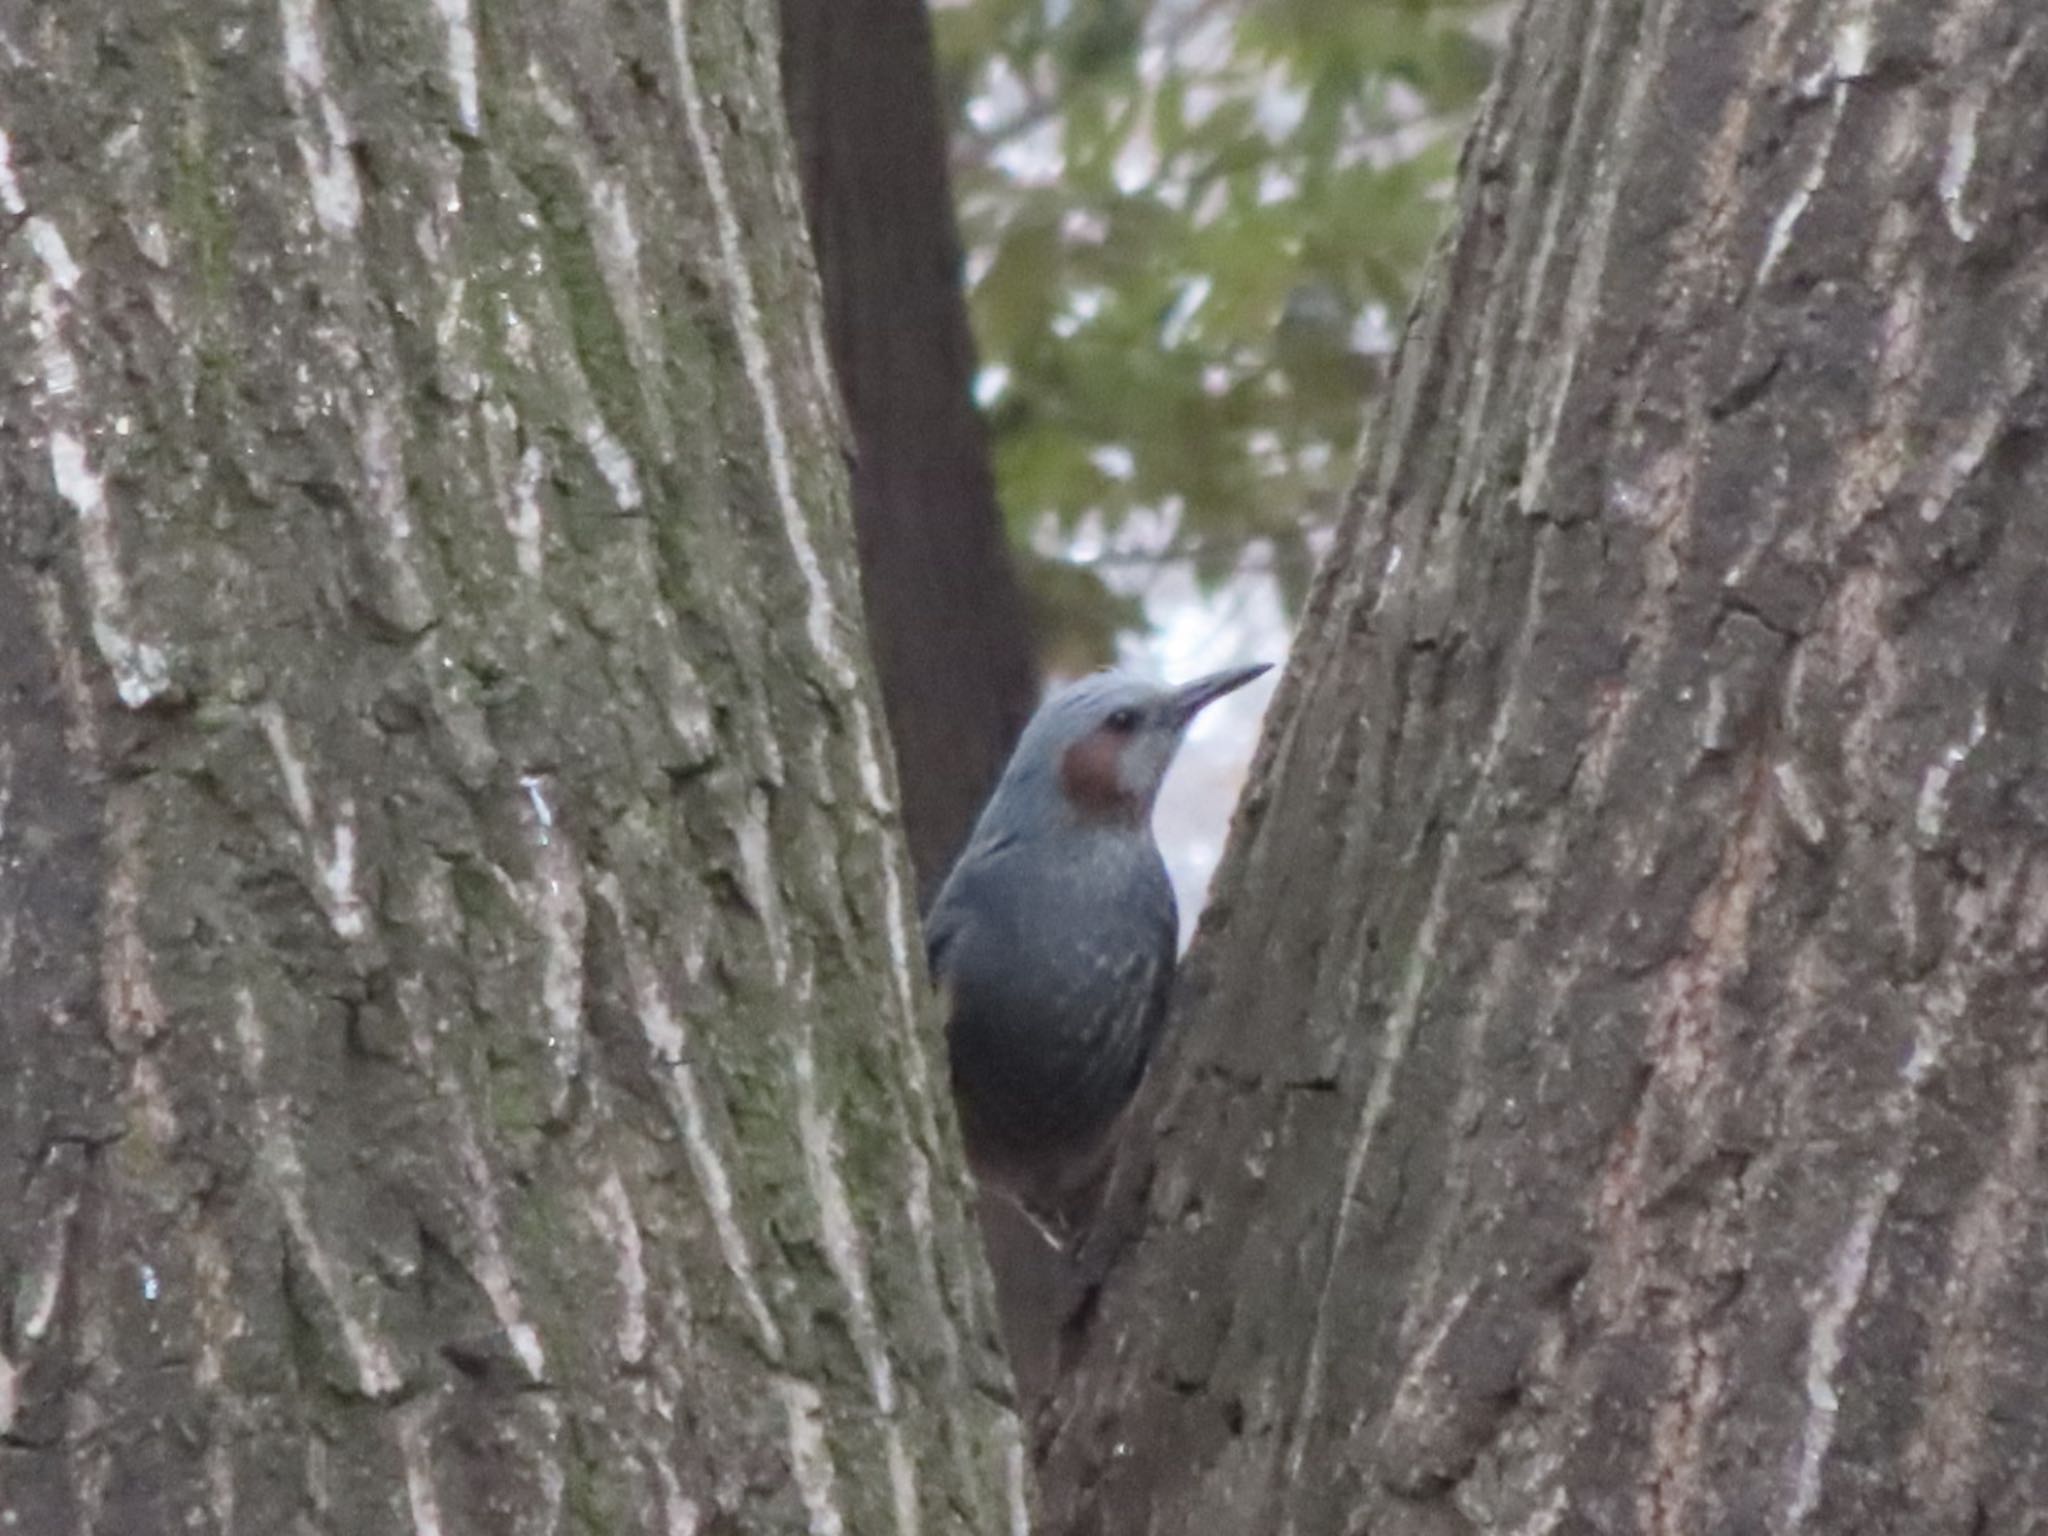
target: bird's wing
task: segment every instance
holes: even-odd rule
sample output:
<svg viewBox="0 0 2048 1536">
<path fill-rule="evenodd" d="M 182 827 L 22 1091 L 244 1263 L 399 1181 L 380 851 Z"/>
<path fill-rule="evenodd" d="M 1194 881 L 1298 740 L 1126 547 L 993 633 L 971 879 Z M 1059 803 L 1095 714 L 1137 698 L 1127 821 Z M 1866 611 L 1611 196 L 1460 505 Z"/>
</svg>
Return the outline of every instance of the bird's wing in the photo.
<svg viewBox="0 0 2048 1536">
<path fill-rule="evenodd" d="M 1088 1227 L 1104 1195 L 1117 1143 L 1115 1129 L 1137 1092 L 1154 1055 L 1167 1018 L 1178 943 L 1178 923 L 1169 898 L 1166 919 L 1155 928 L 1148 943 L 1126 954 L 1117 967 L 1122 1000 L 1092 1031 L 1103 1067 L 1117 1074 L 1105 1101 L 1112 1106 L 1107 1118 L 1092 1121 L 1079 1140 L 1062 1144 L 1057 1154 L 1038 1165 L 1017 1185 L 1012 1197 L 1056 1247 L 1067 1247 Z M 1087 1102 L 1101 1090 L 1089 1087 L 1071 1096 L 1069 1102 Z M 1128 1043 L 1103 1049 L 1102 1042 L 1120 1039 Z"/>
<path fill-rule="evenodd" d="M 1014 839 L 1007 836 L 972 842 L 954 866 L 934 898 L 923 923 L 929 974 L 942 986 L 946 981 L 948 954 L 969 921 L 973 903 L 966 898 L 967 886 L 982 878 L 987 866 L 1014 846 Z"/>
<path fill-rule="evenodd" d="M 1154 931 L 1147 969 L 1147 986 L 1140 1019 L 1139 1034 L 1140 1044 L 1134 1065 L 1131 1088 L 1135 1089 L 1154 1056 L 1167 1017 L 1178 946 L 1178 920 L 1176 906 L 1169 894 L 1163 919 Z"/>
</svg>

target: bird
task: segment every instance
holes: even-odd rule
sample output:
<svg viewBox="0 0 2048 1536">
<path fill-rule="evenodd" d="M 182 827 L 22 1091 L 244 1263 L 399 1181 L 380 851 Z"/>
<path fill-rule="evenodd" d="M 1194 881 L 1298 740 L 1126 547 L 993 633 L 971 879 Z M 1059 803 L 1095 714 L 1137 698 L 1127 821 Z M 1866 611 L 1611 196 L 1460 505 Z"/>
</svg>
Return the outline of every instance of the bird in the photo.
<svg viewBox="0 0 2048 1536">
<path fill-rule="evenodd" d="M 1197 713 L 1269 670 L 1259 663 L 1217 671 L 1173 688 L 1118 670 L 1090 675 L 1051 694 L 1029 721 L 962 851 L 933 900 L 924 923 L 928 965 L 943 1000 L 951 1084 L 969 1167 L 981 1184 L 1020 1208 L 1052 1245 L 1065 1250 L 1085 1226 L 1123 1116 L 1157 1048 L 1175 967 L 1178 933 L 1176 901 L 1150 822 L 1160 785 Z"/>
</svg>

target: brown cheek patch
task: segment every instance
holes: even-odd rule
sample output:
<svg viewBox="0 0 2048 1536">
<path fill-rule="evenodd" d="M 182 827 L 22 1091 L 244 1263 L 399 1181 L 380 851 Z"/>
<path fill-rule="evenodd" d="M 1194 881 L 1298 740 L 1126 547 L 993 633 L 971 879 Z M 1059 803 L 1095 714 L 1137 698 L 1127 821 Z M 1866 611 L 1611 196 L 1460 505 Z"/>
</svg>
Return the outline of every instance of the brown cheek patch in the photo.
<svg viewBox="0 0 2048 1536">
<path fill-rule="evenodd" d="M 1118 771 L 1123 742 L 1106 730 L 1098 730 L 1066 750 L 1061 762 L 1060 777 L 1063 791 L 1070 802 L 1087 818 L 1127 820 L 1138 815 L 1138 800 L 1124 788 Z"/>
</svg>

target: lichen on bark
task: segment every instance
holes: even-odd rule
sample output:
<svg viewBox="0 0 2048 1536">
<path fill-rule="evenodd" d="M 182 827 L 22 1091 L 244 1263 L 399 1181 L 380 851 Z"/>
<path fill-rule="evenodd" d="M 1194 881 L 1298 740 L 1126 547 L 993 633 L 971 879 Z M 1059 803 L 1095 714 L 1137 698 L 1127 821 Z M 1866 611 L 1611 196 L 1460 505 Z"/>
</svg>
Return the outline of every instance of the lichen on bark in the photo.
<svg viewBox="0 0 2048 1536">
<path fill-rule="evenodd" d="M 0 1216 L 0 1273 L 23 1301 L 0 1329 L 0 1509 L 30 1530 L 405 1531 L 1000 1530 L 1021 1506 L 1014 1435 L 920 984 L 889 760 L 864 659 L 846 488 L 776 89 L 771 7 L 692 0 L 575 17 L 541 5 L 196 3 L 0 11 L 0 333 L 15 364 L 0 387 L 8 700 L 0 722 L 0 852 L 11 872 L 0 922 L 0 1047 L 16 1069 L 0 1112 L 0 1153 L 28 1198 Z"/>
</svg>

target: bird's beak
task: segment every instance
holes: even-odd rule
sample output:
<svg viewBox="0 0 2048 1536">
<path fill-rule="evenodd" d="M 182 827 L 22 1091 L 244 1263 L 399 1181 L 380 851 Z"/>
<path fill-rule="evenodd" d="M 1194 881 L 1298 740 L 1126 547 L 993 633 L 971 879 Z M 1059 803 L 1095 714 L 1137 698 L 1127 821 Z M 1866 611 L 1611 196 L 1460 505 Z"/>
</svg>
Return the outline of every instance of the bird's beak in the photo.
<svg viewBox="0 0 2048 1536">
<path fill-rule="evenodd" d="M 1172 695 L 1172 710 L 1179 723 L 1184 725 L 1209 704 L 1247 684 L 1270 670 L 1270 664 L 1262 663 L 1219 671 L 1194 680 L 1175 690 Z"/>
</svg>

